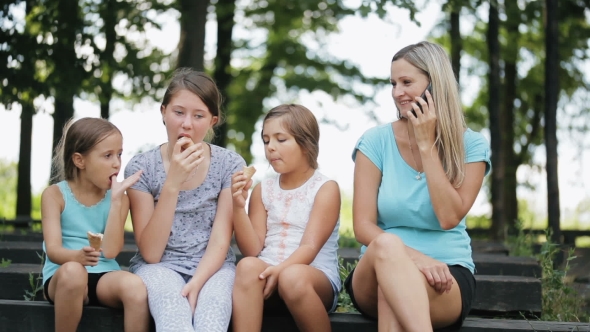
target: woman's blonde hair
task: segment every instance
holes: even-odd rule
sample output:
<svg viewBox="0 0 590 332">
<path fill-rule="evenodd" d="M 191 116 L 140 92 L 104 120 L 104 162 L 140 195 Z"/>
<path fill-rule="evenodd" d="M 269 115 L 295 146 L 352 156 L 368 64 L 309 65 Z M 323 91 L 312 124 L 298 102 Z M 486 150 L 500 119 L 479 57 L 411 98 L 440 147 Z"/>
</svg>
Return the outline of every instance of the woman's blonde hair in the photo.
<svg viewBox="0 0 590 332">
<path fill-rule="evenodd" d="M 461 186 L 465 176 L 465 149 L 463 139 L 464 132 L 467 128 L 465 121 L 459 94 L 458 84 L 452 69 L 451 63 L 447 54 L 440 45 L 424 41 L 419 43 L 407 46 L 394 55 L 392 62 L 402 58 L 423 72 L 429 79 L 432 85 L 432 96 L 437 112 L 436 137 L 435 144 L 438 149 L 440 158 L 447 177 L 453 186 L 457 188 Z"/>
<path fill-rule="evenodd" d="M 296 142 L 302 149 L 305 153 L 307 157 L 309 165 L 314 169 L 318 168 L 317 160 L 319 153 L 319 138 L 320 134 L 317 119 L 311 111 L 302 105 L 290 104 L 283 104 L 271 109 L 266 115 L 263 121 L 263 125 L 268 120 L 272 118 L 281 118 L 281 122 L 285 129 L 294 137 Z M 263 130 L 260 137 L 264 136 Z"/>
</svg>

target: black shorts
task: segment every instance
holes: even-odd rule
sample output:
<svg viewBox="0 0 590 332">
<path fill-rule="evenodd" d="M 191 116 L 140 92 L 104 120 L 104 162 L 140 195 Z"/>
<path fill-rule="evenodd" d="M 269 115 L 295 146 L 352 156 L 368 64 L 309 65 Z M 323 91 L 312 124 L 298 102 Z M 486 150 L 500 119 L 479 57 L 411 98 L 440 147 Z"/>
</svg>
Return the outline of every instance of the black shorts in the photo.
<svg viewBox="0 0 590 332">
<path fill-rule="evenodd" d="M 451 274 L 457 282 L 461 294 L 462 304 L 462 308 L 460 316 L 458 320 L 450 326 L 443 329 L 446 331 L 452 331 L 459 330 L 468 314 L 471 308 L 472 303 L 475 296 L 476 286 L 476 282 L 474 276 L 467 268 L 457 265 L 451 265 L 449 268 Z M 367 318 L 375 320 L 376 318 L 362 311 L 359 307 L 355 299 L 352 287 L 352 277 L 355 270 L 352 270 L 344 283 L 344 287 L 350 297 L 352 303 L 359 313 L 360 313 Z"/>
<path fill-rule="evenodd" d="M 96 291 L 98 282 L 102 276 L 109 272 L 104 272 L 102 273 L 88 273 L 88 295 L 89 301 L 88 305 L 96 306 L 101 305 L 99 302 Z M 45 297 L 49 302 L 50 304 L 54 304 L 54 301 L 49 297 L 48 290 L 49 283 L 53 277 L 49 277 L 44 284 L 44 293 Z"/>
</svg>

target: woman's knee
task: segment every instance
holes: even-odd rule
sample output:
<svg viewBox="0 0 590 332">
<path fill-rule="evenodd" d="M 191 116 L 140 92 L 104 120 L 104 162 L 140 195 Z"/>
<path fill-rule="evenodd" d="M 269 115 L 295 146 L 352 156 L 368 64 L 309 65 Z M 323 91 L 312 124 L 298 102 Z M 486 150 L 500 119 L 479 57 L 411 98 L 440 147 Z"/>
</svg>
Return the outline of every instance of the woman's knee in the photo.
<svg viewBox="0 0 590 332">
<path fill-rule="evenodd" d="M 83 265 L 77 262 L 66 262 L 58 268 L 54 276 L 55 280 L 57 281 L 57 285 L 56 285 L 58 289 L 76 290 L 84 290 L 88 283 L 88 275 L 87 271 Z"/>
<path fill-rule="evenodd" d="M 375 238 L 368 246 L 367 253 L 374 256 L 379 259 L 390 259 L 402 256 L 406 256 L 405 246 L 401 238 L 396 235 L 388 233 L 382 233 Z"/>
</svg>

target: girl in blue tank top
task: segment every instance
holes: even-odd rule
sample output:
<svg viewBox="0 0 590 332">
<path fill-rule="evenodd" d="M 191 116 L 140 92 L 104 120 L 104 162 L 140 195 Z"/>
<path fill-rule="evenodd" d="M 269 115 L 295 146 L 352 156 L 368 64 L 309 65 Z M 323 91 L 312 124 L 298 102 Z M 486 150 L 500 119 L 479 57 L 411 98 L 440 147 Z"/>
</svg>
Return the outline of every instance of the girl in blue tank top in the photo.
<svg viewBox="0 0 590 332">
<path fill-rule="evenodd" d="M 65 130 L 54 157 L 54 163 L 58 171 L 59 182 L 44 189 L 41 200 L 42 210 L 43 246 L 46 256 L 43 272 L 44 295 L 49 302 L 55 305 L 55 331 L 76 331 L 81 318 L 84 305 L 101 305 L 117 308 L 124 308 L 124 331 L 147 331 L 149 327 L 149 315 L 146 287 L 138 276 L 121 270 L 115 259 L 124 245 L 124 226 L 129 210 L 129 200 L 124 192 L 140 177 L 141 171 L 119 183 L 116 179 L 121 166 L 122 136 L 118 128 L 106 120 L 98 118 L 83 118 L 74 122 Z M 93 246 L 89 244 L 90 233 L 98 234 L 99 241 Z"/>
</svg>

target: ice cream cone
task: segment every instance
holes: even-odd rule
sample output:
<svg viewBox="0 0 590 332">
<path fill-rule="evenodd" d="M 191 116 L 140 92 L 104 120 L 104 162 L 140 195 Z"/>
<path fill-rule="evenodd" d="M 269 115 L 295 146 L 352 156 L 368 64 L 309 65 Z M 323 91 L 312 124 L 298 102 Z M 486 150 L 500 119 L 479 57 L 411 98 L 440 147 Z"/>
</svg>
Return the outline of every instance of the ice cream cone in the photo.
<svg viewBox="0 0 590 332">
<path fill-rule="evenodd" d="M 181 152 L 182 152 L 188 148 L 195 143 L 190 139 L 188 139 L 186 143 L 184 143 L 181 147 Z"/>
<path fill-rule="evenodd" d="M 99 251 L 101 247 L 102 243 L 103 235 L 102 233 L 95 233 L 88 231 L 87 234 L 88 239 L 91 247 L 92 247 L 97 251 Z"/>
<path fill-rule="evenodd" d="M 243 169 L 243 174 L 247 177 L 246 182 L 247 183 L 252 177 L 255 174 L 256 170 L 254 166 L 244 166 Z"/>
</svg>

